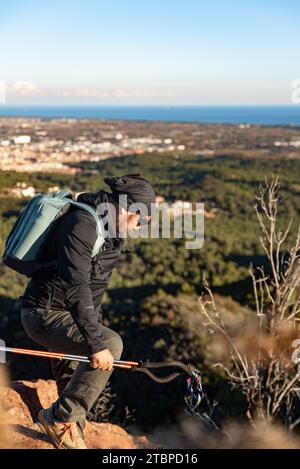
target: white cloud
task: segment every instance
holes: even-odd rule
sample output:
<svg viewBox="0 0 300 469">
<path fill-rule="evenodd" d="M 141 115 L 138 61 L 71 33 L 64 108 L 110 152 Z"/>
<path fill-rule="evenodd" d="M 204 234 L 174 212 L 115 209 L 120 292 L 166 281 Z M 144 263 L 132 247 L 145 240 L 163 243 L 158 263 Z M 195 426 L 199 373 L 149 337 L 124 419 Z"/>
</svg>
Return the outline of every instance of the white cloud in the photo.
<svg viewBox="0 0 300 469">
<path fill-rule="evenodd" d="M 32 82 L 19 80 L 7 86 L 7 95 L 13 98 L 25 97 L 32 98 L 39 98 L 43 97 L 48 98 L 78 98 L 87 99 L 91 98 L 105 100 L 124 100 L 132 98 L 138 99 L 147 98 L 158 98 L 166 96 L 166 93 L 160 90 L 140 89 L 125 89 L 121 88 L 111 89 L 107 89 L 95 87 L 88 87 L 84 86 L 78 87 L 60 87 L 54 88 L 42 87 Z"/>
<path fill-rule="evenodd" d="M 130 98 L 143 98 L 160 97 L 164 95 L 164 93 L 154 90 L 127 89 L 119 88 L 113 89 L 109 89 L 86 87 L 70 87 L 68 88 L 56 89 L 48 90 L 47 96 L 59 96 L 66 97 L 87 98 L 110 99 L 121 99 L 119 100 Z"/>
<path fill-rule="evenodd" d="M 7 94 L 9 95 L 21 97 L 36 96 L 41 96 L 43 95 L 43 91 L 40 87 L 33 83 L 28 81 L 23 81 L 19 80 L 21 81 L 17 81 L 12 84 L 7 86 Z"/>
</svg>

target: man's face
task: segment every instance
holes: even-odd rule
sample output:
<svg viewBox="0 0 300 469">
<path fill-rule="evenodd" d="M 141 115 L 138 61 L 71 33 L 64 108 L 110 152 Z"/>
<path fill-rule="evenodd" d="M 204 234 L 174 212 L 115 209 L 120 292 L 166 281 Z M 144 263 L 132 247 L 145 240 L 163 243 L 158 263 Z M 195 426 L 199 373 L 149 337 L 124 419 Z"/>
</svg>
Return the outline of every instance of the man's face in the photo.
<svg viewBox="0 0 300 469">
<path fill-rule="evenodd" d="M 140 231 L 142 225 L 147 223 L 151 221 L 151 216 L 144 216 L 132 212 L 126 211 L 123 208 L 122 211 L 117 218 L 117 224 L 118 232 L 121 233 L 127 233 L 131 231 Z"/>
</svg>

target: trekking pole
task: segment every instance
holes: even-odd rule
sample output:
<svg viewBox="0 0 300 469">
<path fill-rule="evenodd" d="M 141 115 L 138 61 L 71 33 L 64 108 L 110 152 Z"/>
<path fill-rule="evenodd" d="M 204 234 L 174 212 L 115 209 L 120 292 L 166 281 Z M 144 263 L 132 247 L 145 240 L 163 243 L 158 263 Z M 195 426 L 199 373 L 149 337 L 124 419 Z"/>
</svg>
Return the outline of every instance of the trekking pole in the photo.
<svg viewBox="0 0 300 469">
<path fill-rule="evenodd" d="M 165 377 L 159 377 L 153 374 L 148 368 L 152 368 L 179 367 L 189 375 L 191 375 L 191 371 L 189 367 L 180 362 L 175 361 L 151 363 L 150 361 L 144 362 L 114 360 L 114 367 L 129 369 L 133 371 L 142 371 L 155 381 L 159 383 L 168 383 L 181 375 L 178 373 L 174 373 Z M 43 358 L 50 358 L 60 360 L 65 360 L 89 363 L 91 362 L 87 356 L 83 356 L 53 352 L 28 349 L 4 347 L 0 346 L 0 351 L 16 354 L 35 356 Z"/>
<path fill-rule="evenodd" d="M 187 392 L 185 397 L 185 401 L 190 412 L 194 415 L 197 407 L 198 407 L 203 399 L 204 395 L 202 387 L 202 381 L 200 372 L 190 366 L 178 361 L 155 362 L 145 361 L 147 362 L 137 361 L 126 361 L 116 360 L 112 363 L 114 368 L 120 368 L 144 373 L 150 378 L 157 383 L 164 384 L 172 381 L 179 377 L 183 371 L 187 376 Z M 90 363 L 89 357 L 69 354 L 65 354 L 54 352 L 34 350 L 30 349 L 14 348 L 0 346 L 0 351 L 17 354 L 62 360 L 76 361 L 79 362 Z M 181 373 L 175 372 L 167 376 L 162 377 L 154 374 L 150 369 L 169 368 L 172 367 L 181 369 Z"/>
<path fill-rule="evenodd" d="M 61 360 L 77 361 L 80 362 L 90 363 L 89 357 L 85 356 L 79 356 L 75 355 L 58 353 L 54 352 L 42 351 L 27 349 L 16 348 L 4 347 L 0 346 L 0 351 L 16 354 L 41 357 L 42 358 L 49 358 Z M 114 367 L 127 369 L 131 369 L 133 366 L 137 366 L 140 364 L 137 362 L 116 360 L 114 363 Z"/>
</svg>

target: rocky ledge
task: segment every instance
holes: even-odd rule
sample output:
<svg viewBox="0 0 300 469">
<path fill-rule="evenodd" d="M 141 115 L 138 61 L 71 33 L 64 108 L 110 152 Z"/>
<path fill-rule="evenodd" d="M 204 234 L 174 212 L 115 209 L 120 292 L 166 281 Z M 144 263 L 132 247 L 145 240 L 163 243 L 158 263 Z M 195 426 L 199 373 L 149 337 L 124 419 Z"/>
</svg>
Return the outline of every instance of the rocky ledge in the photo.
<svg viewBox="0 0 300 469">
<path fill-rule="evenodd" d="M 4 386 L 0 386 L 0 400 L 3 410 L 1 418 L 0 431 L 5 438 L 4 446 L 8 448 L 33 449 L 55 449 L 46 435 L 41 432 L 36 422 L 36 418 L 40 409 L 49 407 L 58 397 L 56 383 L 51 380 L 46 381 L 40 379 L 36 381 L 13 381 L 9 387 Z M 89 449 L 130 449 L 149 448 L 154 447 L 145 436 L 137 436 L 131 435 L 120 426 L 108 423 L 100 423 L 88 422 L 86 430 L 86 443 Z"/>
</svg>

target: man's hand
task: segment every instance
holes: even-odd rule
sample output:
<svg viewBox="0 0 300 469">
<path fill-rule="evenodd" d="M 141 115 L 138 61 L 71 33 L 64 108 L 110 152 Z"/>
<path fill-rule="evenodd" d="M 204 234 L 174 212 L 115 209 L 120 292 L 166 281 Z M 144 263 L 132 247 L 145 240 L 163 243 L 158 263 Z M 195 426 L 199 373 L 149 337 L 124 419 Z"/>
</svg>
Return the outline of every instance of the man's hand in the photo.
<svg viewBox="0 0 300 469">
<path fill-rule="evenodd" d="M 92 368 L 97 369 L 103 371 L 111 371 L 113 368 L 113 364 L 114 360 L 113 356 L 109 350 L 107 349 L 106 349 L 102 351 L 92 354 L 90 358 Z"/>
</svg>

